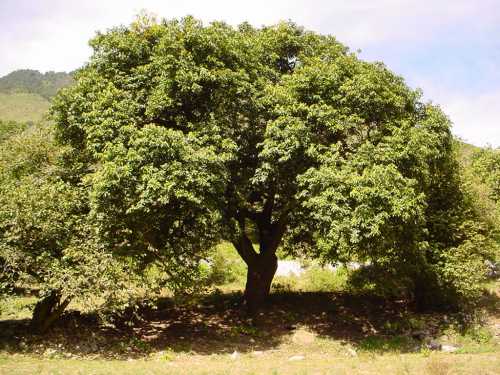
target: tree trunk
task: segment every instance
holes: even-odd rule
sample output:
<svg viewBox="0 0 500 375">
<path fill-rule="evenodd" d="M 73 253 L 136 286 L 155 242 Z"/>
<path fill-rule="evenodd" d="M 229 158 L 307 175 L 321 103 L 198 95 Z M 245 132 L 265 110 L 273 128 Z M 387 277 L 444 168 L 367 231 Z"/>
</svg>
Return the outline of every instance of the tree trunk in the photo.
<svg viewBox="0 0 500 375">
<path fill-rule="evenodd" d="M 248 265 L 246 286 L 245 289 L 245 299 L 247 304 L 248 310 L 251 315 L 255 315 L 267 299 L 270 293 L 271 284 L 277 269 L 277 258 L 274 253 L 257 256 L 255 260 Z"/>
<path fill-rule="evenodd" d="M 51 291 L 49 295 L 37 302 L 34 309 L 31 323 L 31 327 L 38 333 L 45 333 L 56 320 L 60 317 L 71 300 L 68 298 L 61 302 L 61 296 L 59 292 L 55 291 Z"/>
</svg>

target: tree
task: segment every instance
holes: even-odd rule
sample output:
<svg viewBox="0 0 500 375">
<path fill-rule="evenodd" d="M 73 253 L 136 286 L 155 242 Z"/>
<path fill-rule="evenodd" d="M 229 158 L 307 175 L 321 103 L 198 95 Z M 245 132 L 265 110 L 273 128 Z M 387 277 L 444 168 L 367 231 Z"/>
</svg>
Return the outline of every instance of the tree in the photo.
<svg viewBox="0 0 500 375">
<path fill-rule="evenodd" d="M 421 103 L 420 92 L 411 89 L 381 63 L 363 62 L 334 38 L 306 31 L 291 22 L 258 29 L 244 23 L 236 28 L 217 21 L 206 26 L 194 18 L 156 22 L 143 16 L 129 27 L 121 26 L 99 34 L 90 42 L 94 52 L 89 62 L 75 74 L 75 86 L 62 91 L 55 99 L 52 111 L 59 141 L 73 148 L 75 155 L 85 155 L 91 171 L 83 177 L 90 187 L 91 214 L 97 224 L 102 242 L 115 252 L 132 255 L 146 263 L 158 261 L 186 265 L 204 256 L 207 249 L 222 239 L 230 241 L 248 266 L 245 295 L 250 311 L 255 311 L 267 297 L 277 266 L 276 249 L 284 243 L 289 251 L 302 251 L 311 256 L 337 260 L 356 255 L 365 259 L 379 259 L 395 253 L 399 259 L 424 258 L 433 240 L 427 227 L 433 187 L 441 186 L 439 180 L 451 156 L 449 122 L 437 107 Z M 257 236 L 258 250 L 252 245 L 251 236 Z"/>
<path fill-rule="evenodd" d="M 472 167 L 474 171 L 479 177 L 482 183 L 483 181 L 489 189 L 489 198 L 496 203 L 500 202 L 500 150 L 496 149 L 487 148 L 485 149 L 481 149 L 475 152 L 472 156 Z"/>
<path fill-rule="evenodd" d="M 63 168 L 58 164 L 66 151 L 54 142 L 51 129 L 46 126 L 34 125 L 25 131 L 11 136 L 0 144 L 0 295 L 11 294 L 14 286 L 32 286 L 38 290 L 39 299 L 33 311 L 32 328 L 36 331 L 43 333 L 60 317 L 71 301 L 78 301 L 84 305 L 91 305 L 96 296 L 107 301 L 108 306 L 117 307 L 129 298 L 128 291 L 133 285 L 133 275 L 125 264 L 114 257 L 99 244 L 88 216 L 89 209 L 86 186 L 68 183 L 67 178 L 71 173 L 70 168 Z"/>
</svg>

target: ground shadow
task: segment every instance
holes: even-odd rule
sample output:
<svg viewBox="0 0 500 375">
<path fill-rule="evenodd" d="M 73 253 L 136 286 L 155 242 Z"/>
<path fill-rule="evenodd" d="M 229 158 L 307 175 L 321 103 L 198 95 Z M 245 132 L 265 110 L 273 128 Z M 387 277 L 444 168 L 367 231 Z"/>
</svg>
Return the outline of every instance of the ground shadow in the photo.
<svg viewBox="0 0 500 375">
<path fill-rule="evenodd" d="M 45 336 L 34 335 L 31 331 L 27 320 L 0 321 L 0 345 L 4 351 L 42 354 L 51 348 L 60 348 L 69 356 L 91 356 L 121 358 L 144 357 L 150 353 L 165 350 L 177 352 L 192 352 L 200 354 L 214 354 L 274 349 L 298 329 L 304 328 L 321 337 L 332 338 L 361 349 L 376 351 L 396 350 L 400 352 L 413 351 L 425 338 L 437 336 L 452 322 L 449 315 L 437 314 L 415 314 L 409 304 L 401 300 L 389 300 L 369 295 L 356 295 L 345 293 L 278 292 L 271 295 L 268 305 L 264 307 L 256 320 L 249 319 L 242 305 L 242 293 L 214 294 L 198 299 L 195 303 L 176 304 L 170 299 L 157 300 L 154 308 L 144 306 L 133 316 L 117 320 L 114 328 L 99 324 L 96 316 L 70 312 Z M 498 296 L 489 296 L 489 306 L 498 305 Z"/>
</svg>

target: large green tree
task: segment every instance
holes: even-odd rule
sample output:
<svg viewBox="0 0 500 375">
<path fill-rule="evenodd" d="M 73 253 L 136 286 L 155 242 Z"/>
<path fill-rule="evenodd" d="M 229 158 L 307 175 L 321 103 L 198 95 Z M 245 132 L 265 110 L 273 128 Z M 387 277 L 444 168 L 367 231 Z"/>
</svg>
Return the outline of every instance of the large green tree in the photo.
<svg viewBox="0 0 500 375">
<path fill-rule="evenodd" d="M 436 218 L 457 200 L 433 200 L 433 194 L 442 197 L 455 188 L 445 170 L 453 160 L 449 122 L 438 108 L 421 102 L 420 92 L 410 89 L 401 78 L 390 71 L 381 63 L 371 63 L 360 60 L 334 38 L 306 31 L 290 22 L 257 29 L 245 23 L 236 28 L 217 21 L 207 26 L 190 17 L 157 23 L 144 16 L 128 27 L 118 27 L 97 35 L 90 43 L 94 52 L 89 62 L 76 73 L 74 86 L 62 91 L 55 99 L 52 111 L 59 141 L 73 148 L 77 164 L 88 163 L 89 171 L 81 175 L 90 188 L 91 214 L 98 226 L 100 238 L 109 250 L 134 256 L 143 261 L 186 265 L 200 258 L 216 241 L 230 240 L 249 268 L 245 296 L 251 310 L 258 308 L 268 294 L 277 266 L 276 249 L 285 242 L 287 250 L 332 260 L 347 259 L 353 256 L 372 261 L 393 255 L 403 263 L 423 258 L 432 261 L 432 249 L 443 249 L 451 242 Z M 258 248 L 251 242 L 256 236 Z"/>
</svg>

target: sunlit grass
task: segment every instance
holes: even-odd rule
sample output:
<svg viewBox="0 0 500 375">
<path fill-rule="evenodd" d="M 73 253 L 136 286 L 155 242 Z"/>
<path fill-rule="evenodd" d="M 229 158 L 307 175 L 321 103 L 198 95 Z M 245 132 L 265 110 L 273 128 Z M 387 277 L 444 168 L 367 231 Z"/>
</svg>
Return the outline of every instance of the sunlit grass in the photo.
<svg viewBox="0 0 500 375">
<path fill-rule="evenodd" d="M 25 122 L 29 121 L 34 122 L 38 122 L 42 120 L 48 109 L 50 104 L 46 99 L 37 94 L 19 93 L 14 93 L 10 94 L 0 93 L 0 120 L 10 121 Z"/>
</svg>

